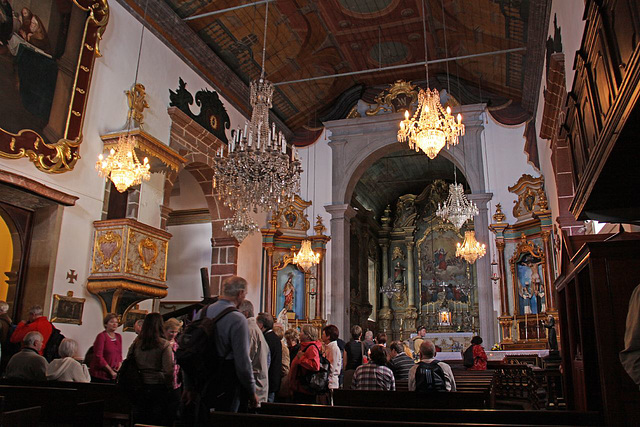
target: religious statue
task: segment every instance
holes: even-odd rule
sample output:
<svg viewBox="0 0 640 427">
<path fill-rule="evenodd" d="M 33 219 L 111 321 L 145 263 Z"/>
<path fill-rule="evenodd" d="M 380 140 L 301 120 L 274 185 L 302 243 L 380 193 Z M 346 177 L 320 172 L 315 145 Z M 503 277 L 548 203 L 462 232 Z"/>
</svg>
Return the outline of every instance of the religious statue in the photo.
<svg viewBox="0 0 640 427">
<path fill-rule="evenodd" d="M 543 322 L 543 326 L 549 330 L 547 334 L 548 338 L 548 343 L 550 352 L 557 352 L 558 350 L 557 334 L 555 328 L 555 320 L 553 316 L 549 314 L 547 322 Z"/>
<path fill-rule="evenodd" d="M 294 302 L 294 298 L 295 288 L 293 284 L 293 273 L 289 273 L 288 278 L 285 284 L 283 289 L 284 301 L 284 308 L 289 312 L 293 311 Z"/>
<path fill-rule="evenodd" d="M 542 313 L 546 312 L 546 304 L 544 287 L 542 283 L 538 283 L 537 288 L 535 291 L 536 293 L 538 307 L 538 313 Z"/>
<path fill-rule="evenodd" d="M 520 292 L 520 296 L 523 298 L 524 302 L 524 314 L 532 314 L 531 307 L 531 301 L 532 295 L 529 284 L 528 282 L 525 286 L 521 288 Z"/>
<path fill-rule="evenodd" d="M 288 319 L 286 314 L 287 310 L 286 308 L 283 308 L 280 312 L 277 317 L 277 323 L 278 323 L 282 326 L 285 331 L 289 329 L 288 323 Z"/>
<path fill-rule="evenodd" d="M 394 282 L 398 284 L 403 284 L 404 282 L 404 278 L 403 273 L 405 269 L 402 266 L 398 260 L 394 268 Z"/>
</svg>

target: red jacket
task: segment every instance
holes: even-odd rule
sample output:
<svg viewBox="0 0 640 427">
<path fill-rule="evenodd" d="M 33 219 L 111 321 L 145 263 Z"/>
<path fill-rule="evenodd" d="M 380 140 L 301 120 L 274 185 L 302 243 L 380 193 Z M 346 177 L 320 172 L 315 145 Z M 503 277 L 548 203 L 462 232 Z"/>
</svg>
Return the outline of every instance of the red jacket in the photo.
<svg viewBox="0 0 640 427">
<path fill-rule="evenodd" d="M 33 331 L 37 331 L 41 333 L 43 337 L 43 342 L 39 354 L 43 355 L 44 350 L 51 335 L 53 326 L 52 325 L 45 316 L 41 316 L 30 323 L 26 323 L 25 321 L 21 321 L 17 326 L 10 338 L 10 342 L 15 343 L 21 343 L 26 334 Z"/>
<path fill-rule="evenodd" d="M 296 357 L 292 360 L 289 375 L 289 383 L 292 391 L 308 394 L 311 394 L 300 385 L 299 378 L 308 371 L 315 372 L 320 369 L 320 354 L 318 350 L 322 348 L 322 343 L 319 341 L 309 341 L 307 342 L 301 342 L 301 346 Z"/>
</svg>

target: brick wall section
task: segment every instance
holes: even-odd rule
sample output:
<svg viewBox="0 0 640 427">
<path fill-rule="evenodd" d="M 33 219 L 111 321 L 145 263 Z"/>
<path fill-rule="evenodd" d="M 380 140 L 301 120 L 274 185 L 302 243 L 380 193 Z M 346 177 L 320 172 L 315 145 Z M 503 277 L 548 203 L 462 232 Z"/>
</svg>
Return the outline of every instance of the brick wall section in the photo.
<svg viewBox="0 0 640 427">
<path fill-rule="evenodd" d="M 214 172 L 213 168 L 215 153 L 221 147 L 227 148 L 225 144 L 194 121 L 184 113 L 175 107 L 169 107 L 168 112 L 172 120 L 170 135 L 170 147 L 176 150 L 187 159 L 184 169 L 194 177 L 202 189 L 211 216 L 212 230 L 211 244 L 212 252 L 210 271 L 210 286 L 212 295 L 219 294 L 220 284 L 224 278 L 237 273 L 237 252 L 238 242 L 222 230 L 224 220 L 232 216 L 232 211 L 221 202 L 214 191 L 212 183 Z M 170 211 L 169 201 L 172 189 L 178 174 L 174 177 L 169 177 L 165 180 L 164 199 L 163 209 Z M 163 227 L 167 225 L 165 220 Z"/>
<path fill-rule="evenodd" d="M 561 228 L 568 235 L 584 234 L 584 224 L 580 221 L 576 221 L 574 216 L 570 213 L 569 208 L 575 194 L 575 181 L 571 158 L 571 152 L 563 130 L 561 126 L 564 121 L 565 113 L 563 106 L 567 97 L 564 57 L 564 53 L 553 53 L 550 58 L 546 80 L 545 103 L 541 125 L 540 137 L 550 140 L 552 153 L 551 158 L 556 181 L 559 214 L 556 220 Z"/>
</svg>

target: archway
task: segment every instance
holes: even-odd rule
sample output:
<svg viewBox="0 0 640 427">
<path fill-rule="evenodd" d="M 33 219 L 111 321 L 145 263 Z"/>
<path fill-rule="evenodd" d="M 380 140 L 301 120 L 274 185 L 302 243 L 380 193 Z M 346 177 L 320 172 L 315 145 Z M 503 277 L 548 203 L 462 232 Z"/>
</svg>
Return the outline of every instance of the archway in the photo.
<svg viewBox="0 0 640 427">
<path fill-rule="evenodd" d="M 375 161 L 401 148 L 396 139 L 401 114 L 390 114 L 379 116 L 340 120 L 324 123 L 330 135 L 329 145 L 332 150 L 332 203 L 324 208 L 332 215 L 331 224 L 332 247 L 331 254 L 331 315 L 330 322 L 336 324 L 340 330 L 349 330 L 350 284 L 350 221 L 356 212 L 350 204 L 354 189 L 363 174 Z M 478 241 L 489 242 L 488 228 L 487 203 L 493 195 L 486 192 L 485 175 L 481 141 L 481 134 L 484 128 L 481 115 L 485 108 L 485 104 L 463 105 L 455 113 L 459 112 L 463 115 L 466 132 L 463 143 L 449 149 L 443 149 L 440 154 L 452 162 L 464 174 L 472 191 L 470 197 L 477 205 L 480 212 L 475 221 L 475 225 Z M 477 261 L 480 331 L 488 342 L 495 342 L 495 325 L 492 294 L 489 277 L 490 273 L 490 254 Z"/>
</svg>

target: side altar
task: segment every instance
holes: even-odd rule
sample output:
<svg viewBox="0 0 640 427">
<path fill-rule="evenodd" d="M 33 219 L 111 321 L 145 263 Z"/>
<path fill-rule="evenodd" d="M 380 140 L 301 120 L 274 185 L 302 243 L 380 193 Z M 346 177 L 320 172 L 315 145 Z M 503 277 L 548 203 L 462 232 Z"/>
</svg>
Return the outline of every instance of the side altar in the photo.
<svg viewBox="0 0 640 427">
<path fill-rule="evenodd" d="M 536 178 L 525 174 L 508 190 L 518 196 L 512 213 L 516 220 L 514 224 L 507 223 L 500 204 L 496 204 L 496 212 L 493 217 L 495 222 L 488 227 L 495 233 L 498 261 L 498 283 L 500 291 L 501 313 L 498 319 L 500 327 L 501 347 L 506 350 L 548 349 L 548 327 L 558 319 L 555 299 L 551 285 L 555 277 L 554 248 L 551 214 L 544 190 L 544 182 L 542 177 Z"/>
<path fill-rule="evenodd" d="M 322 218 L 318 215 L 316 224 L 313 228 L 315 235 L 307 236 L 310 224 L 304 211 L 313 203 L 302 200 L 297 194 L 294 201 L 273 213 L 268 228 L 261 229 L 264 254 L 261 292 L 263 310 L 273 315 L 276 320 L 288 327 L 299 328 L 306 323 L 312 325 L 320 330 L 327 322 L 322 316 L 324 310 L 325 284 L 325 261 L 326 245 L 331 237 L 324 235 L 326 229 L 322 222 Z M 303 240 L 310 240 L 313 252 L 320 255 L 320 262 L 305 271 L 293 262 L 294 255 L 300 250 Z"/>
</svg>

